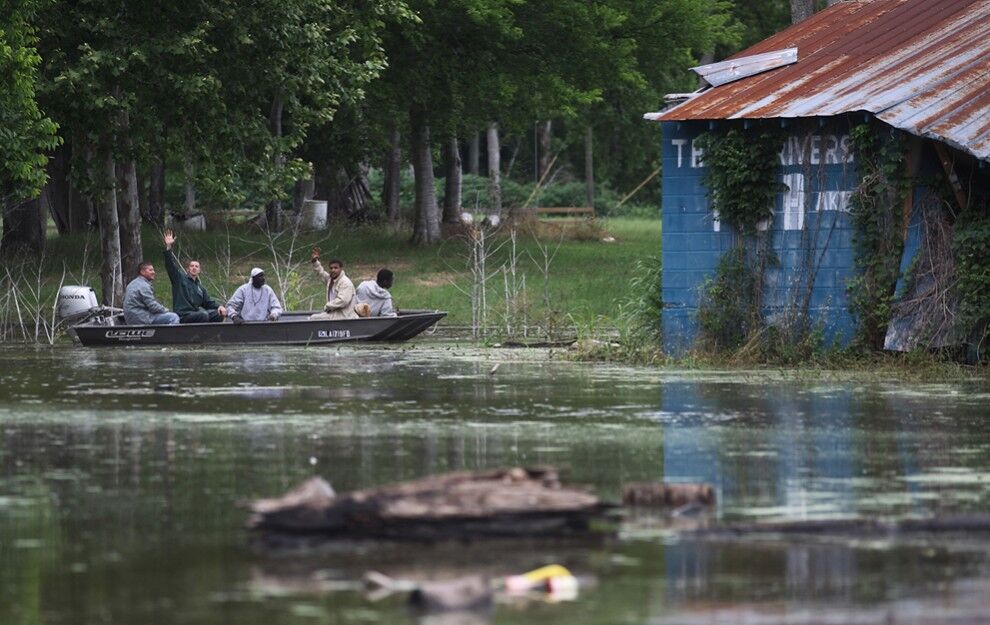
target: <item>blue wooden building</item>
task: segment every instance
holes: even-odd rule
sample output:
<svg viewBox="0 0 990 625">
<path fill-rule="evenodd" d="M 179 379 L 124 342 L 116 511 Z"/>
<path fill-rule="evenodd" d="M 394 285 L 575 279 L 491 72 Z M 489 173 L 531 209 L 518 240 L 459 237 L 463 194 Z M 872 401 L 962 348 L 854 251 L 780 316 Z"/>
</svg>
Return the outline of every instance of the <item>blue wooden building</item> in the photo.
<svg viewBox="0 0 990 625">
<path fill-rule="evenodd" d="M 876 121 L 908 136 L 908 174 L 916 183 L 904 206 L 905 230 L 903 268 L 908 268 L 925 246 L 924 212 L 931 209 L 923 179 L 937 171 L 952 179 L 959 211 L 975 193 L 988 193 L 982 186 L 990 171 L 990 0 L 852 0 L 835 5 L 723 62 L 694 68 L 706 85 L 694 93 L 667 96 L 673 106 L 644 117 L 662 123 L 663 327 L 667 350 L 676 353 L 692 345 L 696 335 L 696 316 L 702 284 L 713 273 L 722 254 L 734 244 L 735 232 L 720 223 L 710 204 L 704 181 L 705 159 L 695 140 L 707 130 L 731 127 L 754 132 L 767 123 L 783 129 L 786 136 L 778 156 L 779 176 L 787 189 L 778 195 L 769 235 L 780 265 L 767 272 L 763 303 L 768 320 L 802 303 L 828 339 L 844 343 L 856 329 L 848 309 L 847 284 L 855 273 L 849 199 L 859 179 L 856 155 L 850 140 L 850 128 L 865 121 Z M 917 331 L 910 317 L 890 325 L 906 334 Z"/>
</svg>

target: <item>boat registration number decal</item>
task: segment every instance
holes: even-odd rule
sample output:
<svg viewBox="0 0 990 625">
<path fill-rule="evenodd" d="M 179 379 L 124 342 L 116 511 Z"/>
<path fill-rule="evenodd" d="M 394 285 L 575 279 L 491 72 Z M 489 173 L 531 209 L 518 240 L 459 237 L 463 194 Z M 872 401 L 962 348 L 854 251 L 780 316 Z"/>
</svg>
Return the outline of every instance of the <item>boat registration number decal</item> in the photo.
<svg viewBox="0 0 990 625">
<path fill-rule="evenodd" d="M 105 337 L 111 339 L 116 339 L 120 341 L 136 341 L 146 338 L 150 338 L 154 336 L 156 330 L 150 329 L 139 329 L 126 330 L 120 329 L 122 330 L 109 330 L 105 333 Z"/>
<path fill-rule="evenodd" d="M 350 330 L 318 330 L 318 338 L 350 338 L 351 335 Z"/>
</svg>

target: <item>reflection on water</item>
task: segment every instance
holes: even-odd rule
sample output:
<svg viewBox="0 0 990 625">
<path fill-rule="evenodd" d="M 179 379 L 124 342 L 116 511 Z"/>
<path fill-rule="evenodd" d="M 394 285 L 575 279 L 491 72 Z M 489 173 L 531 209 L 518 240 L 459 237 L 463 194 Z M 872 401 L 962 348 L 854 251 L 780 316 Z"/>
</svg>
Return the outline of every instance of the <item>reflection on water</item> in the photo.
<svg viewBox="0 0 990 625">
<path fill-rule="evenodd" d="M 566 467 L 565 480 L 588 484 L 605 497 L 616 499 L 623 482 L 658 479 L 713 482 L 720 500 L 712 516 L 681 521 L 711 523 L 740 520 L 929 515 L 986 509 L 990 491 L 990 432 L 984 423 L 990 388 L 981 382 L 920 386 L 868 380 L 823 383 L 782 378 L 766 372 L 702 374 L 550 362 L 542 352 L 489 352 L 446 347 L 404 346 L 400 348 L 245 350 L 0 350 L 0 623 L 304 623 L 431 622 L 560 623 L 692 623 L 745 618 L 755 622 L 813 622 L 827 608 L 838 621 L 881 622 L 879 615 L 897 614 L 937 623 L 937 607 L 950 603 L 956 614 L 984 614 L 989 546 L 974 538 L 736 540 L 688 538 L 654 514 L 630 514 L 617 538 L 604 544 L 326 545 L 317 550 L 257 550 L 244 530 L 242 500 L 279 493 L 316 473 L 344 491 L 450 470 L 542 463 Z M 477 573 L 496 579 L 552 562 L 562 563 L 591 584 L 571 603 L 500 601 L 492 615 L 419 615 L 408 613 L 399 595 L 373 602 L 355 586 L 369 569 L 407 580 L 450 579 Z M 504 359 L 494 376 L 491 358 Z"/>
</svg>

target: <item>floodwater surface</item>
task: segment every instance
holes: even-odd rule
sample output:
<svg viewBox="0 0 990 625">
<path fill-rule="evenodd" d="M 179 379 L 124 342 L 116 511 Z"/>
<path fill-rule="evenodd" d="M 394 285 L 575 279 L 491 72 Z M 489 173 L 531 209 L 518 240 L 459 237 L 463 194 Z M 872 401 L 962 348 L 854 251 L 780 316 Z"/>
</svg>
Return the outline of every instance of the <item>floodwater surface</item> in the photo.
<svg viewBox="0 0 990 625">
<path fill-rule="evenodd" d="M 979 622 L 990 610 L 990 539 L 988 535 L 714 538 L 683 531 L 693 525 L 779 520 L 916 517 L 986 511 L 990 502 L 990 385 L 983 381 L 927 385 L 848 376 L 824 379 L 767 372 L 698 373 L 560 362 L 547 352 L 487 350 L 418 343 L 399 347 L 230 349 L 0 349 L 0 623 L 28 624 L 515 623 L 664 623 Z M 717 487 L 718 506 L 700 519 L 631 512 L 619 523 L 617 537 L 591 544 L 533 541 L 450 544 L 341 543 L 273 550 L 245 531 L 244 500 L 276 495 L 317 474 L 342 492 L 448 471 L 537 464 L 561 466 L 565 482 L 587 485 L 604 498 L 618 500 L 623 483 L 640 480 L 709 481 Z M 368 593 L 360 581 L 372 569 L 399 579 L 451 579 L 478 573 L 496 579 L 551 563 L 564 564 L 582 580 L 577 597 L 501 598 L 488 613 L 423 615 L 407 611 L 402 594 Z"/>
</svg>

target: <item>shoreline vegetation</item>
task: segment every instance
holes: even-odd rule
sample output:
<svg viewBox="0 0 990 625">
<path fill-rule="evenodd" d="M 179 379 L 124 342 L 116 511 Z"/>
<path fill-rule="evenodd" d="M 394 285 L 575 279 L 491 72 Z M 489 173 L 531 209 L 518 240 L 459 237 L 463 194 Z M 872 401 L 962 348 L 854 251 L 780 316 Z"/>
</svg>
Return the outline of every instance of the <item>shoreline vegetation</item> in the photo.
<svg viewBox="0 0 990 625">
<path fill-rule="evenodd" d="M 986 368 L 959 365 L 946 355 L 925 352 L 879 353 L 853 347 L 799 346 L 788 353 L 770 354 L 753 346 L 723 353 L 698 349 L 680 357 L 670 357 L 660 350 L 660 299 L 655 285 L 659 283 L 660 222 L 655 219 L 620 217 L 611 219 L 526 221 L 491 229 L 480 251 L 476 228 L 448 227 L 443 244 L 430 249 L 410 244 L 403 228 L 333 222 L 326 232 L 287 231 L 276 237 L 247 224 L 225 224 L 205 232 L 181 232 L 177 248 L 181 259 L 198 258 L 204 267 L 203 282 L 215 297 L 225 300 L 256 265 L 268 271 L 274 287 L 292 309 L 316 309 L 321 290 L 308 265 L 308 250 L 318 244 L 331 256 L 341 258 L 352 281 L 371 277 L 380 267 L 391 267 L 398 277 L 392 293 L 400 308 L 445 309 L 450 315 L 443 325 L 461 341 L 488 347 L 564 342 L 570 346 L 551 350 L 549 357 L 578 361 L 653 366 L 660 370 L 784 372 L 786 376 L 832 378 L 866 373 L 877 379 L 948 380 L 986 379 Z M 55 297 L 61 284 L 99 285 L 97 232 L 50 238 L 47 252 L 40 262 L 30 259 L 8 261 L 0 281 L 6 281 L 6 298 L 0 298 L 0 342 L 55 343 L 61 334 L 51 332 Z M 162 265 L 160 232 L 147 226 L 142 231 L 147 258 Z M 163 278 L 155 281 L 156 297 L 170 306 L 172 286 Z M 484 276 L 475 265 L 479 251 L 486 261 Z M 10 284 L 19 277 L 23 284 L 12 288 Z"/>
</svg>

